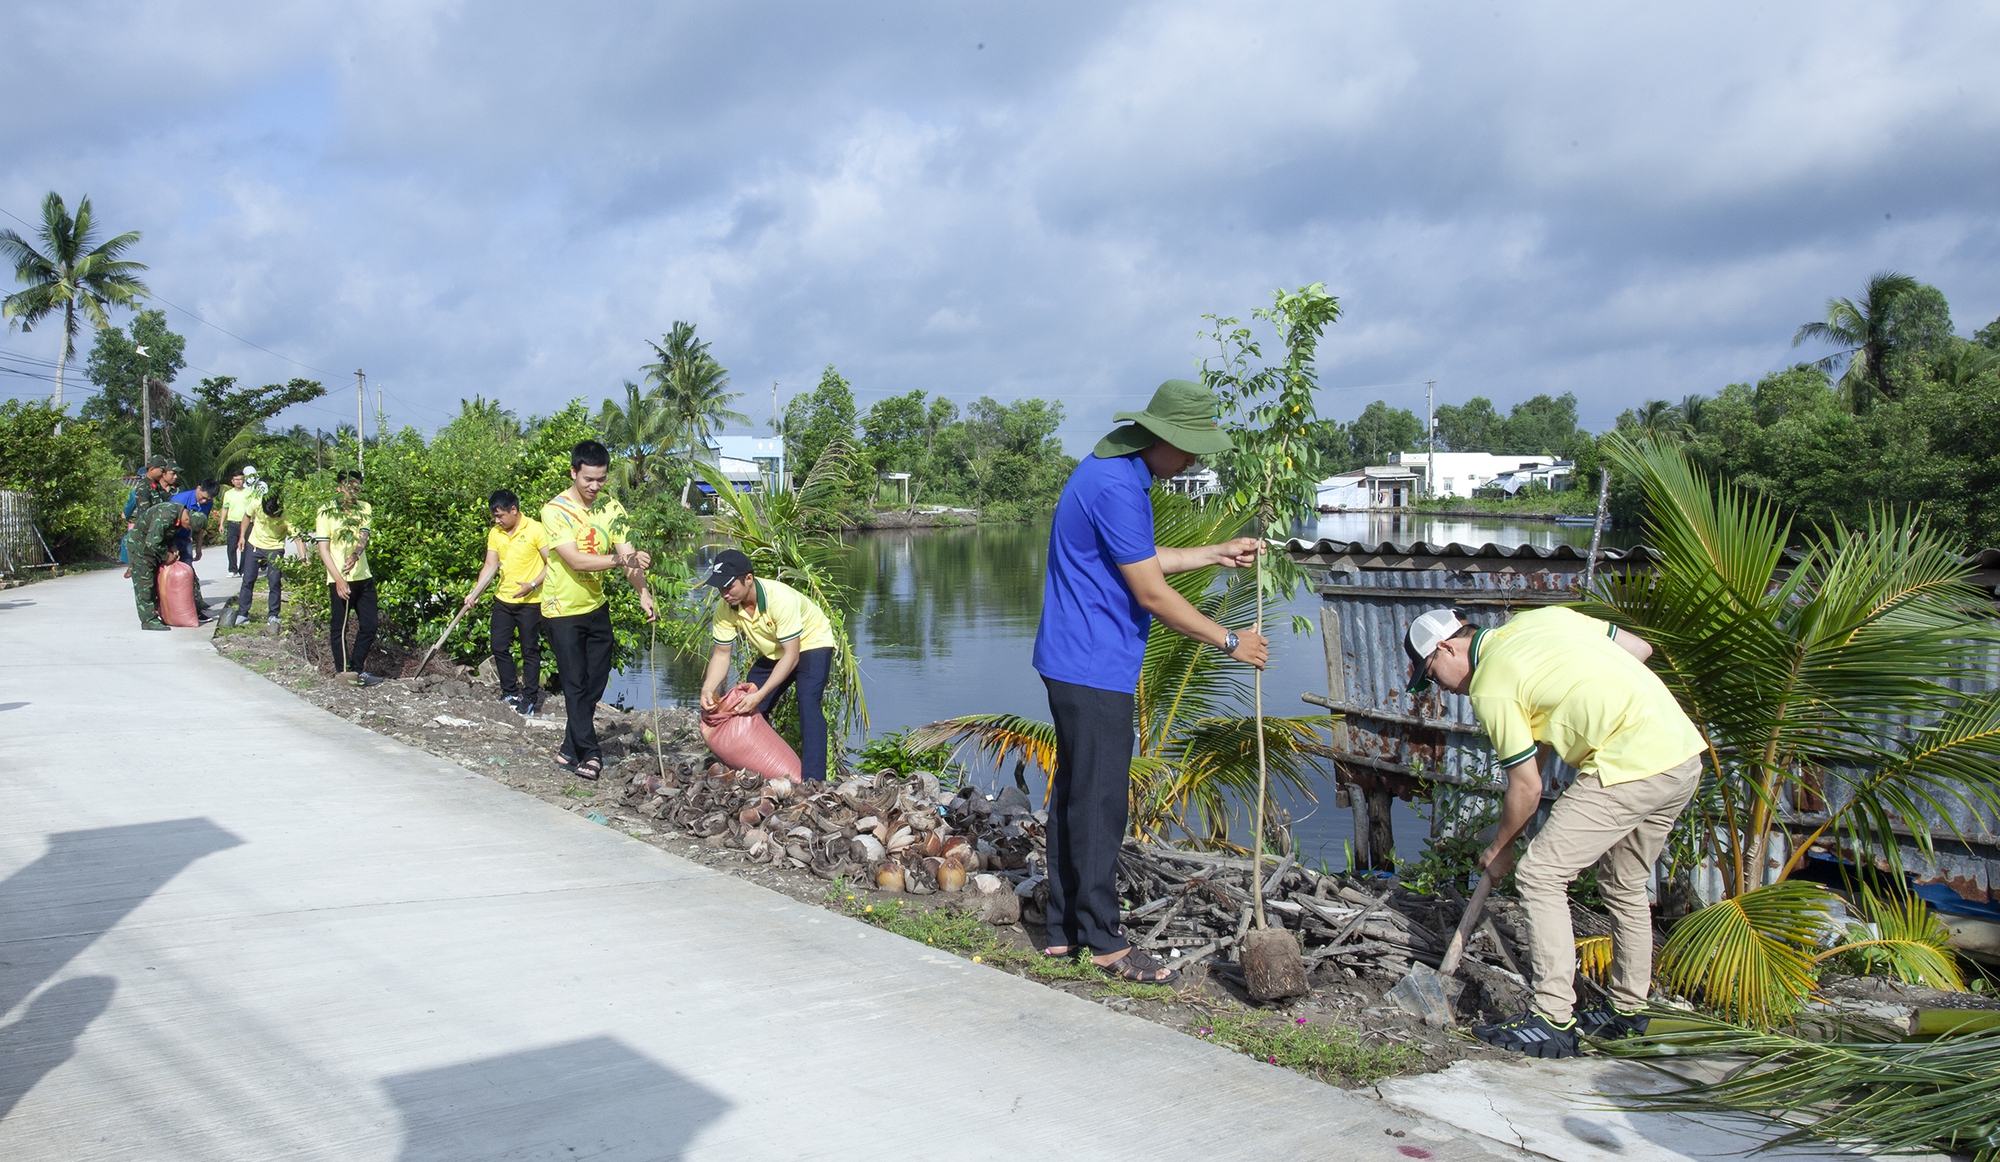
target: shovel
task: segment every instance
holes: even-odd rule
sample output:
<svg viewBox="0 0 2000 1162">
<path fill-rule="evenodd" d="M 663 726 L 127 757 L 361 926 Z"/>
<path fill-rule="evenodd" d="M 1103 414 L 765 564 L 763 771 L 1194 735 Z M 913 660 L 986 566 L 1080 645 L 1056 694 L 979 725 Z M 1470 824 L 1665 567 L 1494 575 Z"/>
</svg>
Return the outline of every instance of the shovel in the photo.
<svg viewBox="0 0 2000 1162">
<path fill-rule="evenodd" d="M 1467 939 L 1482 918 L 1484 904 L 1492 885 L 1491 873 L 1483 873 L 1435 973 L 1419 963 L 1384 995 L 1432 1026 L 1442 1028 L 1453 1023 L 1452 1003 L 1442 983 L 1454 975 L 1462 960 Z"/>
<path fill-rule="evenodd" d="M 461 605 L 459 611 L 453 616 L 443 634 L 424 655 L 421 661 L 413 668 L 406 667 L 403 677 L 412 677 L 421 676 L 435 652 L 441 647 L 455 629 L 468 607 Z"/>
<path fill-rule="evenodd" d="M 1244 935 L 1239 954 L 1247 991 L 1253 999 L 1262 1002 L 1302 995 L 1311 991 L 1296 937 L 1281 927 L 1273 929 L 1268 926 L 1265 912 L 1262 867 L 1268 777 L 1263 726 L 1262 669 L 1258 668 L 1254 678 L 1259 785 L 1253 841 L 1252 882 L 1255 928 Z M 1256 559 L 1257 607 L 1257 627 L 1263 628 L 1262 551 Z"/>
</svg>

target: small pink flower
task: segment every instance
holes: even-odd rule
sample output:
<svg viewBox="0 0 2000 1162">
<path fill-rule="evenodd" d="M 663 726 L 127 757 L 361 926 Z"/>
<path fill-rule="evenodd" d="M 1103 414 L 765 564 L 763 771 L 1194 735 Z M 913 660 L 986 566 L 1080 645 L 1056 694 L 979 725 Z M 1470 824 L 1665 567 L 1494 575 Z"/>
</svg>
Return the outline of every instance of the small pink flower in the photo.
<svg viewBox="0 0 2000 1162">
<path fill-rule="evenodd" d="M 1296 1024 L 1302 1026 L 1307 1024 L 1307 1019 L 1302 1017 L 1296 1019 Z"/>
<path fill-rule="evenodd" d="M 1274 1056 L 1268 1057 L 1268 1062 L 1274 1065 L 1278 1064 L 1278 1059 Z"/>
</svg>

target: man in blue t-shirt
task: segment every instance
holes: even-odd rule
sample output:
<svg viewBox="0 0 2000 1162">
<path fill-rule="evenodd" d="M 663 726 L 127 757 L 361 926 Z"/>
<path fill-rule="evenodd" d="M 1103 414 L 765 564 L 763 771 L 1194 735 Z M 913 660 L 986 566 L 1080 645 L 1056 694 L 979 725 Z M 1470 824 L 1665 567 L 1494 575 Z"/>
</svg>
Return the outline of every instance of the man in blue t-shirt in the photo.
<svg viewBox="0 0 2000 1162">
<path fill-rule="evenodd" d="M 188 512 L 201 514 L 206 518 L 210 513 L 219 490 L 217 482 L 212 479 L 205 479 L 193 489 L 173 494 L 172 500 L 183 505 Z M 175 534 L 181 560 L 190 564 L 200 559 L 201 551 L 188 529 L 184 527 Z M 198 575 L 192 579 L 194 600 L 199 617 L 204 622 L 213 620 L 209 605 L 202 596 Z"/>
<path fill-rule="evenodd" d="M 1049 547 L 1044 602 L 1032 662 L 1046 684 L 1057 743 L 1047 823 L 1049 901 L 1045 953 L 1064 957 L 1087 945 L 1097 965 L 1130 981 L 1156 983 L 1173 979 L 1176 972 L 1132 945 L 1120 929 L 1115 867 L 1128 821 L 1128 781 L 1135 734 L 1135 693 L 1152 616 L 1183 636 L 1221 648 L 1237 661 L 1262 668 L 1268 658 L 1268 642 L 1254 629 L 1231 631 L 1205 616 L 1167 583 L 1166 576 L 1211 566 L 1252 566 L 1263 544 L 1253 536 L 1195 548 L 1156 547 L 1150 490 L 1153 480 L 1177 477 L 1204 456 L 1229 450 L 1233 441 L 1216 425 L 1217 403 L 1210 390 L 1189 380 L 1162 383 L 1145 411 L 1115 415 L 1123 423 L 1075 468 L 1056 507 Z"/>
</svg>

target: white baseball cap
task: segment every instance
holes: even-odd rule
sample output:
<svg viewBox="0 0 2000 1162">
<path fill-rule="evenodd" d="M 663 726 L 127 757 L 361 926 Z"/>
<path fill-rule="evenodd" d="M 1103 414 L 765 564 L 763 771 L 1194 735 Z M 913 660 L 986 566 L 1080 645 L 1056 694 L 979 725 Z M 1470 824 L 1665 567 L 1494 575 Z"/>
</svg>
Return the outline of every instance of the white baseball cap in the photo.
<svg viewBox="0 0 2000 1162">
<path fill-rule="evenodd" d="M 1455 608 L 1428 610 L 1414 620 L 1406 634 L 1405 647 L 1412 661 L 1410 680 L 1405 692 L 1415 694 L 1427 688 L 1431 681 L 1426 672 L 1431 657 L 1441 643 L 1459 633 L 1467 623 L 1463 610 Z"/>
</svg>

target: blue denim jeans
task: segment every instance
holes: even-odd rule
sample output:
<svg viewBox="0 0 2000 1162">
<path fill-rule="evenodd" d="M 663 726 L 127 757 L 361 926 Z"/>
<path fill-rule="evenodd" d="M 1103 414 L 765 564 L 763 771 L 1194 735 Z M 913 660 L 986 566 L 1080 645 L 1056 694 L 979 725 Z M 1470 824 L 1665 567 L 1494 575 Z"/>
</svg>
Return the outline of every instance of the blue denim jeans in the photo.
<svg viewBox="0 0 2000 1162">
<path fill-rule="evenodd" d="M 829 680 L 835 651 L 831 646 L 801 651 L 797 666 L 760 705 L 758 713 L 768 720 L 777 701 L 787 690 L 795 688 L 798 696 L 802 743 L 802 775 L 805 780 L 822 781 L 826 778 L 828 750 L 828 729 L 823 707 L 824 693 Z M 750 669 L 746 680 L 761 687 L 776 666 L 777 659 L 760 658 Z"/>
</svg>

